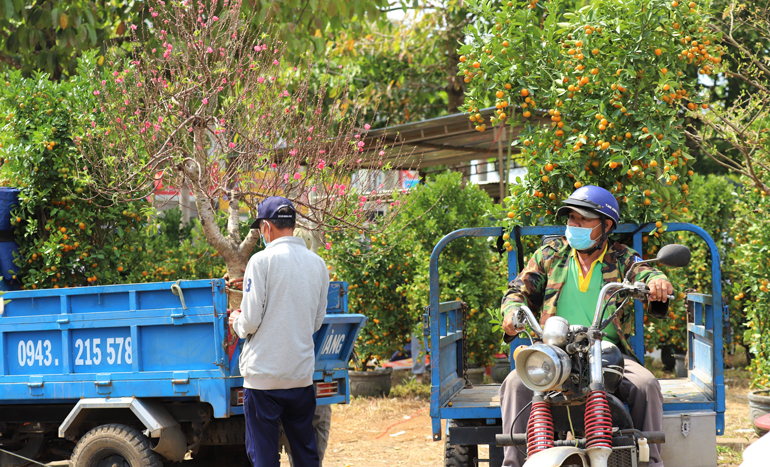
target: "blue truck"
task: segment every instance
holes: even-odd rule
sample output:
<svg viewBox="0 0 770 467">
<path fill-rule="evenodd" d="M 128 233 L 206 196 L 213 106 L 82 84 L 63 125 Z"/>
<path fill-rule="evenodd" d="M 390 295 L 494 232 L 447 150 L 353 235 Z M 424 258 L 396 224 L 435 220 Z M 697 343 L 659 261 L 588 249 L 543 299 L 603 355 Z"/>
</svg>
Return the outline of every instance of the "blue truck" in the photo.
<svg viewBox="0 0 770 467">
<path fill-rule="evenodd" d="M 218 279 L 7 292 L 2 298 L 7 301 L 0 315 L 0 467 L 24 466 L 32 459 L 45 462 L 71 458 L 72 467 L 154 466 L 191 459 L 203 465 L 236 465 L 244 462 L 243 382 L 237 365 L 243 341 L 228 339 L 225 281 Z M 314 379 L 318 405 L 349 402 L 347 365 L 358 334 L 366 319 L 363 315 L 347 314 L 347 283 L 331 282 L 329 290 L 327 312 L 322 328 L 314 335 L 316 356 Z"/>
<path fill-rule="evenodd" d="M 463 228 L 448 234 L 435 246 L 430 259 L 430 303 L 424 316 L 424 334 L 429 340 L 432 378 L 430 414 L 432 418 L 433 438 L 437 442 L 446 434 L 445 465 L 457 467 L 470 467 L 482 460 L 492 467 L 502 466 L 503 451 L 496 438 L 502 431 L 499 385 L 470 385 L 466 379 L 467 363 L 464 341 L 465 304 L 461 301 L 439 302 L 439 259 L 441 251 L 453 240 L 465 237 L 497 237 L 502 246 L 503 228 Z M 659 380 L 664 398 L 664 420 L 665 442 L 662 453 L 666 467 L 717 467 L 716 436 L 724 433 L 725 392 L 723 366 L 723 327 L 729 325 L 728 311 L 722 300 L 721 279 L 721 264 L 718 250 L 712 238 L 700 227 L 684 223 L 669 223 L 667 232 L 690 232 L 700 237 L 709 248 L 712 289 L 708 294 L 692 293 L 687 295 L 688 310 L 692 310 L 692 319 L 687 326 L 687 377 Z M 512 246 L 524 236 L 564 236 L 565 226 L 516 227 L 510 234 Z M 636 301 L 634 311 L 635 334 L 630 341 L 635 355 L 644 356 L 643 308 L 640 302 Z M 655 225 L 622 224 L 615 232 L 632 236 L 634 249 L 642 252 L 642 235 L 655 229 Z M 520 258 L 515 249 L 508 253 L 508 281 L 513 280 L 518 272 Z M 478 445 L 489 445 L 489 459 L 478 459 Z M 637 466 L 636 461 L 618 462 L 611 457 L 609 465 Z M 511 343 L 511 350 L 522 344 L 530 344 L 529 340 L 518 339 Z M 442 430 L 442 421 L 446 421 L 446 431 Z"/>
</svg>

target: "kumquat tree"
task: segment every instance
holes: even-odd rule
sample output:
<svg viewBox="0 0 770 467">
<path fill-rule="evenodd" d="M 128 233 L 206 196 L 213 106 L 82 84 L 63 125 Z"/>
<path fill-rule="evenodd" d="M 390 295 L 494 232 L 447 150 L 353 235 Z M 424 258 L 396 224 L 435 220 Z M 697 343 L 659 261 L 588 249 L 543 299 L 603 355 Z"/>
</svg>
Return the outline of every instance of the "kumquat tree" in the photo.
<svg viewBox="0 0 770 467">
<path fill-rule="evenodd" d="M 244 237 L 239 231 L 239 208 L 242 202 L 255 215 L 257 203 L 266 196 L 279 195 L 291 198 L 299 211 L 298 223 L 321 236 L 332 221 L 336 229 L 383 229 L 404 204 L 376 179 L 390 167 L 379 144 L 362 141 L 369 125 L 361 124 L 353 106 L 337 105 L 327 112 L 322 111 L 323 96 L 308 100 L 308 81 L 297 78 L 300 73 L 283 63 L 284 43 L 270 35 L 267 23 L 262 34 L 249 34 L 254 18 L 236 0 L 212 3 L 151 1 L 141 25 L 129 24 L 136 45 L 125 60 L 123 49 L 115 49 L 89 76 L 96 85 L 97 105 L 77 109 L 83 117 L 82 132 L 75 140 L 84 162 L 75 170 L 83 182 L 104 197 L 120 200 L 148 197 L 156 183 L 191 189 L 206 239 L 225 260 L 230 278 L 240 278 L 259 236 L 255 229 Z M 227 233 L 217 228 L 217 205 L 225 197 L 229 201 Z M 369 223 L 372 209 L 384 212 L 377 223 Z M 150 49 L 140 45 L 157 43 L 158 47 Z"/>
<path fill-rule="evenodd" d="M 474 42 L 461 48 L 461 70 L 468 85 L 466 108 L 480 132 L 487 128 L 478 111 L 488 104 L 497 107 L 496 115 L 488 123 L 493 126 L 524 124 L 514 145 L 528 171 L 521 183 L 511 185 L 511 196 L 505 200 L 508 224 L 530 225 L 540 218 L 554 224 L 556 207 L 575 189 L 588 184 L 603 186 L 615 194 L 621 207 L 621 218 L 626 222 L 655 222 L 658 228 L 651 236 L 646 254 L 653 254 L 667 221 L 676 220 L 689 210 L 687 200 L 693 157 L 689 154 L 684 133 L 686 111 L 709 106 L 696 93 L 698 73 L 709 75 L 720 58 L 719 37 L 705 25 L 708 19 L 700 4 L 658 0 L 598 0 L 572 12 L 570 2 L 555 0 L 539 3 L 535 0 L 497 3 L 471 1 L 472 8 L 490 22 L 469 28 Z M 535 116 L 550 118 L 550 126 L 532 122 Z"/>
</svg>

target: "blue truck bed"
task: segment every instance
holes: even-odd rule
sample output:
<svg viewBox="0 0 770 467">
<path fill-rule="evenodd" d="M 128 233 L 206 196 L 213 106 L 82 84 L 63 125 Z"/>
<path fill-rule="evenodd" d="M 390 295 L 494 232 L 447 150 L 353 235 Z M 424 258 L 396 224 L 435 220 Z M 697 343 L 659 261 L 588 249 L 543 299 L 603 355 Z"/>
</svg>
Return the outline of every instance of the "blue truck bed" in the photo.
<svg viewBox="0 0 770 467">
<path fill-rule="evenodd" d="M 503 450 L 494 446 L 494 435 L 502 433 L 499 385 L 466 385 L 464 371 L 466 359 L 463 342 L 464 303 L 460 301 L 439 302 L 439 254 L 449 242 L 461 237 L 500 237 L 505 233 L 501 227 L 457 229 L 445 236 L 434 248 L 430 261 L 430 303 L 424 315 L 424 336 L 430 339 L 431 375 L 431 414 L 434 441 L 442 438 L 441 420 L 451 420 L 456 423 L 471 422 L 472 432 L 466 443 L 460 437 L 460 428 L 455 434 L 454 439 L 457 444 L 490 444 L 490 465 L 500 465 Z M 688 325 L 687 332 L 688 344 L 688 377 L 659 381 L 664 399 L 664 423 L 667 427 L 685 423 L 691 417 L 706 415 L 709 423 L 700 422 L 709 436 L 724 434 L 725 396 L 723 366 L 722 328 L 724 323 L 729 323 L 727 309 L 722 303 L 721 274 L 719 253 L 713 239 L 700 227 L 684 223 L 668 223 L 667 232 L 690 232 L 700 236 L 709 248 L 711 256 L 712 294 L 687 294 L 687 301 L 693 312 L 693 320 Z M 644 352 L 643 311 L 641 302 L 636 301 L 634 314 L 635 334 L 630 341 L 635 353 L 643 358 Z M 521 227 L 511 233 L 511 243 L 523 236 L 564 235 L 565 226 Z M 621 223 L 616 232 L 632 234 L 635 250 L 642 251 L 642 235 L 656 228 L 653 224 L 642 226 Z M 508 253 L 508 281 L 513 280 L 517 275 L 518 257 L 515 249 Z M 520 345 L 528 345 L 530 341 L 520 338 L 511 342 L 511 350 Z M 674 437 L 669 433 L 669 445 L 680 447 L 687 443 L 674 444 Z M 667 465 L 677 466 L 679 459 L 665 459 Z"/>
<path fill-rule="evenodd" d="M 8 292 L 2 298 L 8 301 L 0 316 L 0 425 L 11 423 L 2 416 L 6 408 L 45 404 L 58 407 L 73 407 L 71 422 L 79 422 L 75 412 L 103 407 L 129 408 L 136 413 L 147 408 L 136 406 L 144 401 L 208 404 L 213 418 L 224 419 L 242 415 L 242 379 L 237 368 L 242 340 L 228 346 L 227 303 L 224 281 L 218 279 Z M 316 334 L 316 370 L 314 375 L 318 405 L 349 402 L 347 367 L 353 345 L 366 317 L 347 313 L 347 284 L 333 281 L 330 285 L 327 313 L 323 326 Z M 71 436 L 73 426 L 59 426 L 60 436 Z M 129 406 L 124 407 L 117 402 L 124 401 Z"/>
</svg>

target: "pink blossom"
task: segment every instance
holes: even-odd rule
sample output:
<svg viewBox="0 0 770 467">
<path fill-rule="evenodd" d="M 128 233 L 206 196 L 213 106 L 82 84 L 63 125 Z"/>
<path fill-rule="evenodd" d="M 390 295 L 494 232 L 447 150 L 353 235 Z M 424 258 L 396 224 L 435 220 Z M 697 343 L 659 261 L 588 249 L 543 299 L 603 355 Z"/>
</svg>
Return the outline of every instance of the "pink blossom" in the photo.
<svg viewBox="0 0 770 467">
<path fill-rule="evenodd" d="M 325 150 L 321 149 L 323 150 L 319 150 L 319 154 L 325 154 Z"/>
<path fill-rule="evenodd" d="M 284 182 L 288 182 L 289 176 L 288 172 L 286 175 L 285 173 L 283 177 L 284 181 Z"/>
<path fill-rule="evenodd" d="M 278 60 L 274 60 L 273 63 L 273 65 L 277 66 L 278 64 L 279 66 L 279 62 Z"/>
<path fill-rule="evenodd" d="M 359 148 L 361 148 L 365 146 L 365 142 L 363 141 L 359 141 L 357 144 Z"/>
<path fill-rule="evenodd" d="M 300 180 L 301 178 L 301 174 L 299 173 L 295 173 L 294 175 L 294 179 L 296 180 Z"/>
<path fill-rule="evenodd" d="M 229 148 L 234 149 L 236 146 L 237 145 L 233 142 L 231 142 L 228 144 Z"/>
<path fill-rule="evenodd" d="M 371 128 L 370 124 L 365 124 L 364 126 L 365 130 L 369 130 Z"/>
<path fill-rule="evenodd" d="M 319 170 L 323 170 L 325 166 L 325 161 L 322 159 L 319 163 L 317 167 Z"/>
<path fill-rule="evenodd" d="M 220 19 L 216 16 L 214 16 L 213 15 L 212 20 L 215 22 L 219 20 Z"/>
<path fill-rule="evenodd" d="M 100 91 L 96 90 L 92 93 L 97 96 L 100 95 Z"/>
<path fill-rule="evenodd" d="M 191 127 L 189 128 L 188 129 L 189 132 L 193 132 L 193 128 Z"/>
<path fill-rule="evenodd" d="M 130 26 L 132 30 L 136 30 L 137 29 L 137 25 L 133 24 L 130 25 L 132 26 Z"/>
<path fill-rule="evenodd" d="M 157 17 L 158 15 L 158 13 L 156 12 L 152 12 L 151 15 L 152 13 L 152 17 Z"/>
<path fill-rule="evenodd" d="M 344 67 L 341 65 L 339 65 L 338 68 L 341 69 Z"/>
<path fill-rule="evenodd" d="M 386 153 L 382 150 L 378 152 L 379 156 L 384 156 L 385 154 Z"/>
<path fill-rule="evenodd" d="M 332 243 L 328 242 L 325 244 L 325 248 L 328 250 L 330 250 L 332 246 Z"/>
<path fill-rule="evenodd" d="M 288 90 L 284 90 L 283 93 L 284 96 L 287 97 L 289 96 L 289 94 Z"/>
<path fill-rule="evenodd" d="M 113 76 L 117 77 L 118 75 L 119 77 L 119 73 L 116 71 L 114 71 L 113 74 Z"/>
<path fill-rule="evenodd" d="M 208 53 L 213 53 L 213 49 L 210 47 L 208 47 L 206 51 Z"/>
<path fill-rule="evenodd" d="M 361 163 L 362 161 L 362 159 L 357 159 L 357 163 Z"/>
<path fill-rule="evenodd" d="M 91 123 L 92 128 L 95 128 L 96 127 L 96 123 L 97 122 L 93 121 Z"/>
<path fill-rule="evenodd" d="M 208 104 L 208 100 L 207 98 L 203 98 L 202 103 L 205 104 L 203 105 Z"/>
<path fill-rule="evenodd" d="M 290 150 L 289 152 L 291 156 L 295 156 L 296 154 L 296 150 L 294 149 Z"/>
<path fill-rule="evenodd" d="M 260 77 L 262 76 L 258 77 L 257 82 L 261 84 L 264 82 L 264 77 Z"/>
<path fill-rule="evenodd" d="M 360 134 L 358 134 L 354 135 L 355 138 L 358 139 L 360 138 Z"/>
<path fill-rule="evenodd" d="M 271 168 L 275 169 L 276 167 L 277 169 L 277 165 L 276 163 L 272 163 L 271 166 Z"/>
<path fill-rule="evenodd" d="M 106 80 L 102 80 L 101 83 L 102 86 L 106 85 Z"/>
</svg>

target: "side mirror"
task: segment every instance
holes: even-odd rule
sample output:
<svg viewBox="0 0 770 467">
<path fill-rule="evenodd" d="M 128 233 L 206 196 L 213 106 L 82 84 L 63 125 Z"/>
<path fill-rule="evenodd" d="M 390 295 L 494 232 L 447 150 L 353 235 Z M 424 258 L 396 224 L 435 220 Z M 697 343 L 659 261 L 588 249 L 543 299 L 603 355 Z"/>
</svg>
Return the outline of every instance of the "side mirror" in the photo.
<svg viewBox="0 0 770 467">
<path fill-rule="evenodd" d="M 671 267 L 683 267 L 689 264 L 691 257 L 690 249 L 685 246 L 677 244 L 669 244 L 660 249 L 656 259 L 660 264 Z"/>
</svg>

